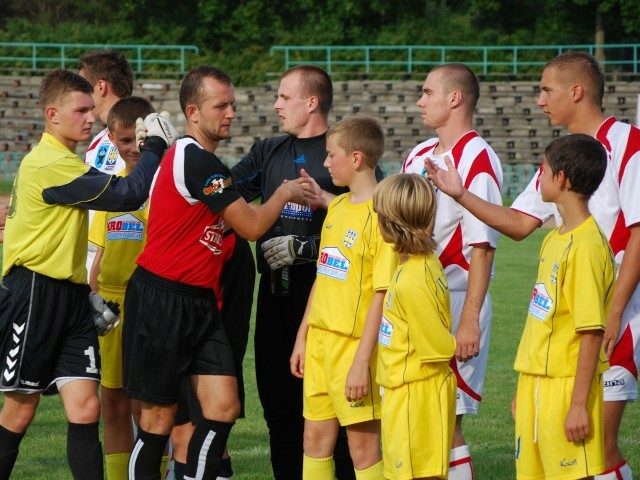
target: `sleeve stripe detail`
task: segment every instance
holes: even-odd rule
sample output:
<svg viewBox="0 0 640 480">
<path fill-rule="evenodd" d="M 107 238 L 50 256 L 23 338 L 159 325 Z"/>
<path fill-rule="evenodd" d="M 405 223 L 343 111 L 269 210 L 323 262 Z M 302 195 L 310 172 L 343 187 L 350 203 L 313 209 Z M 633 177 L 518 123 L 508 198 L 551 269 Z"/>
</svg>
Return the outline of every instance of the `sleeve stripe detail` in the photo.
<svg viewBox="0 0 640 480">
<path fill-rule="evenodd" d="M 622 160 L 618 174 L 618 183 L 621 184 L 624 173 L 626 167 L 631 158 L 639 152 L 640 152 L 640 129 L 635 127 L 631 126 L 628 137 L 628 141 L 626 147 Z"/>
<path fill-rule="evenodd" d="M 500 183 L 494 170 L 491 164 L 487 150 L 482 150 L 478 156 L 474 160 L 471 168 L 466 178 L 464 186 L 467 190 L 476 176 L 480 174 L 485 173 L 491 176 L 495 182 L 499 189 L 500 187 Z"/>
</svg>

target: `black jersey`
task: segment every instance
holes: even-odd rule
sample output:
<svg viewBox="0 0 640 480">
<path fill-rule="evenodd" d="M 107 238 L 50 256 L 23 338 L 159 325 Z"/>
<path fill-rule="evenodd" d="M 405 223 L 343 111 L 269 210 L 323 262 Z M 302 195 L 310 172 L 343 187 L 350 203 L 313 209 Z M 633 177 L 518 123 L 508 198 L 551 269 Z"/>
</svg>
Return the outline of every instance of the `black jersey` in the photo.
<svg viewBox="0 0 640 480">
<path fill-rule="evenodd" d="M 248 203 L 260 197 L 263 202 L 269 199 L 285 179 L 293 180 L 300 177 L 300 172 L 303 168 L 318 184 L 322 189 L 337 195 L 348 191 L 343 187 L 336 187 L 333 183 L 328 171 L 323 165 L 326 158 L 326 134 L 309 138 L 300 138 L 290 135 L 269 138 L 255 143 L 248 155 L 231 169 L 238 190 Z M 284 206 L 279 219 L 256 243 L 258 271 L 263 274 L 270 271 L 262 253 L 261 244 L 274 236 L 294 234 L 301 236 L 319 235 L 326 215 L 326 210 L 313 208 L 289 202 Z"/>
</svg>

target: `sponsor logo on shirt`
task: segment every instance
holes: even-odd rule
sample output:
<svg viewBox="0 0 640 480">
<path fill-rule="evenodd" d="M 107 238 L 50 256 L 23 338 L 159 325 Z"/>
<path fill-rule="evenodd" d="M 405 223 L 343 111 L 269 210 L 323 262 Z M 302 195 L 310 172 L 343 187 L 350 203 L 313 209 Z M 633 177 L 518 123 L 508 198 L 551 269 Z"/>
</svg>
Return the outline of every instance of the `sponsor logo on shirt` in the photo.
<svg viewBox="0 0 640 480">
<path fill-rule="evenodd" d="M 304 154 L 302 154 L 302 155 L 295 159 L 294 162 L 296 164 L 305 164 L 306 162 Z"/>
<path fill-rule="evenodd" d="M 101 169 L 105 162 L 109 150 L 109 146 L 107 145 L 102 145 L 98 147 L 98 150 L 96 154 L 95 163 L 95 168 L 100 169 Z"/>
<path fill-rule="evenodd" d="M 624 386 L 625 384 L 625 380 L 623 379 L 618 379 L 620 380 L 616 380 L 604 381 L 603 384 L 605 388 L 607 387 Z"/>
<path fill-rule="evenodd" d="M 204 232 L 198 241 L 211 250 L 215 255 L 219 255 L 222 251 L 223 236 L 224 228 L 225 224 L 223 219 L 220 219 L 217 223 L 211 226 L 205 227 Z"/>
<path fill-rule="evenodd" d="M 317 273 L 333 278 L 344 281 L 346 279 L 350 264 L 349 260 L 335 247 L 325 247 L 320 254 Z"/>
<path fill-rule="evenodd" d="M 311 207 L 290 202 L 288 202 L 284 207 L 281 213 L 281 217 L 291 219 L 298 220 L 311 221 L 312 219 L 313 210 Z"/>
<path fill-rule="evenodd" d="M 378 342 L 382 345 L 388 347 L 390 346 L 391 338 L 393 331 L 393 325 L 388 321 L 383 314 L 378 336 Z"/>
<path fill-rule="evenodd" d="M 553 305 L 553 300 L 547 291 L 544 283 L 539 283 L 535 285 L 531 299 L 528 311 L 533 317 L 544 322 Z"/>
<path fill-rule="evenodd" d="M 127 213 L 122 215 L 109 219 L 107 223 L 107 241 L 116 240 L 127 240 L 142 241 L 144 236 L 145 227 L 144 223 L 130 213 Z"/>
<path fill-rule="evenodd" d="M 358 234 L 356 231 L 349 229 L 345 235 L 345 236 L 343 240 L 343 245 L 347 248 L 351 248 L 354 244 Z"/>
<path fill-rule="evenodd" d="M 212 176 L 206 180 L 205 184 L 202 191 L 204 195 L 209 196 L 222 193 L 224 189 L 229 187 L 232 183 L 232 178 L 217 174 Z"/>
</svg>

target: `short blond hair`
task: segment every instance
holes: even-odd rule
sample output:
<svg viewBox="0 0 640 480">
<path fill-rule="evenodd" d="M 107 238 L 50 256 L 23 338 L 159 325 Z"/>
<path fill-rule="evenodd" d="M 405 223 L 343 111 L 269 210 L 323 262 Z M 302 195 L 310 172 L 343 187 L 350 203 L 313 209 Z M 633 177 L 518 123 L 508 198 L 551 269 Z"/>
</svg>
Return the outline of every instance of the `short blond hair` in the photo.
<svg viewBox="0 0 640 480">
<path fill-rule="evenodd" d="M 348 154 L 357 151 L 364 153 L 366 164 L 373 169 L 377 166 L 384 152 L 384 134 L 379 123 L 375 118 L 363 115 L 356 115 L 347 117 L 333 125 L 327 132 L 326 137 L 333 139 L 334 143 Z"/>
<path fill-rule="evenodd" d="M 394 245 L 394 249 L 401 254 L 428 255 L 435 251 L 436 245 L 433 235 L 436 211 L 436 192 L 430 182 L 422 176 L 415 174 L 395 174 L 381 181 L 376 187 L 373 198 L 374 208 L 378 215 L 378 220 L 381 233 L 385 241 Z"/>
</svg>

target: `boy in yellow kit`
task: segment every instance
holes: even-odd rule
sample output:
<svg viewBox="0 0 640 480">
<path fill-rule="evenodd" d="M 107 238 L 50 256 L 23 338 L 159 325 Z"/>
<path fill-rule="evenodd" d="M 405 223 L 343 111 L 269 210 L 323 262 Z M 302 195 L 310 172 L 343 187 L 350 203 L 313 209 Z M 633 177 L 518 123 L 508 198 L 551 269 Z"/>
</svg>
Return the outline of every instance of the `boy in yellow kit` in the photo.
<svg viewBox="0 0 640 480">
<path fill-rule="evenodd" d="M 333 452 L 340 424 L 345 426 L 357 480 L 383 478 L 380 448 L 380 405 L 379 388 L 374 382 L 376 361 L 374 352 L 381 315 L 382 301 L 398 259 L 390 247 L 381 238 L 372 200 L 376 183 L 375 168 L 384 151 L 384 136 L 378 121 L 369 117 L 353 116 L 336 123 L 327 133 L 327 157 L 324 165 L 328 168 L 335 186 L 349 186 L 350 192 L 335 198 L 330 204 L 322 230 L 316 278 L 298 334 L 291 359 L 292 375 L 304 379 L 304 395 L 303 414 L 305 418 L 303 476 L 305 480 L 334 479 Z"/>
<path fill-rule="evenodd" d="M 96 291 L 106 300 L 118 303 L 122 314 L 126 285 L 136 265 L 135 261 L 146 243 L 148 200 L 137 211 L 125 212 L 96 212 L 90 228 L 89 239 L 97 248 L 89 280 L 92 291 Z M 122 391 L 122 321 L 105 335 L 99 337 L 102 364 L 101 391 L 105 454 L 108 480 L 119 480 L 128 478 L 127 467 L 134 440 L 131 420 L 133 401 L 128 399 Z M 139 97 L 129 97 L 119 100 L 110 110 L 107 123 L 109 139 L 113 142 L 125 164 L 125 170 L 118 175 L 125 176 L 132 172 L 140 156 L 136 143 L 136 119 L 145 117 L 155 111 L 148 101 Z"/>
<path fill-rule="evenodd" d="M 399 480 L 419 478 L 447 478 L 449 467 L 449 454 L 455 428 L 457 381 L 449 363 L 455 352 L 456 343 L 451 331 L 450 299 L 447 281 L 442 265 L 434 252 L 436 247 L 433 236 L 436 208 L 436 192 L 424 177 L 414 174 L 398 174 L 383 180 L 376 189 L 373 200 L 382 236 L 400 254 L 400 260 L 384 300 L 383 314 L 378 337 L 378 364 L 376 380 L 384 390 L 382 408 L 382 447 L 385 477 Z"/>
<path fill-rule="evenodd" d="M 515 450 L 517 479 L 582 479 L 601 473 L 604 469 L 603 396 L 602 372 L 609 367 L 602 348 L 603 335 L 614 289 L 615 267 L 613 255 L 607 239 L 589 212 L 587 202 L 602 180 L 607 166 L 607 152 L 595 138 L 581 134 L 574 134 L 554 141 L 547 147 L 540 177 L 540 188 L 543 200 L 555 203 L 562 218 L 562 225 L 546 235 L 541 248 L 537 280 L 529 306 L 527 319 L 515 362 L 515 368 L 520 374 L 513 408 L 516 423 Z"/>
</svg>

